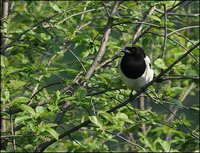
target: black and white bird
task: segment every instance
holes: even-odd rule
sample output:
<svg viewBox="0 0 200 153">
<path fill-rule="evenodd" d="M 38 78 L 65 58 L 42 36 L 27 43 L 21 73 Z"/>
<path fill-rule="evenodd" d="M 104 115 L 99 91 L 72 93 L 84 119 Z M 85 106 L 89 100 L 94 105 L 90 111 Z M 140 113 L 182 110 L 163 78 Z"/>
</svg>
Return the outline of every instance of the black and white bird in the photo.
<svg viewBox="0 0 200 153">
<path fill-rule="evenodd" d="M 121 51 L 125 54 L 124 55 L 121 60 L 120 64 L 120 68 L 119 68 L 122 80 L 125 83 L 126 87 L 132 90 L 137 90 L 143 87 L 144 86 L 153 79 L 153 77 L 154 73 L 152 68 L 151 67 L 151 62 L 149 57 L 147 56 L 142 48 L 138 46 L 135 46 L 131 47 L 126 47 Z"/>
</svg>

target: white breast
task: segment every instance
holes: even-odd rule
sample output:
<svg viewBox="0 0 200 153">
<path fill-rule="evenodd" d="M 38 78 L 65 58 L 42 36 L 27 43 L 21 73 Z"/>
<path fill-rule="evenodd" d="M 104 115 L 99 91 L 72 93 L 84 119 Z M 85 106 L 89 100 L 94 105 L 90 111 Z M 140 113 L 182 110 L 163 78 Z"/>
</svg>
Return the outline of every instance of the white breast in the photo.
<svg viewBox="0 0 200 153">
<path fill-rule="evenodd" d="M 144 59 L 144 61 L 145 59 L 146 69 L 142 76 L 137 79 L 132 79 L 127 77 L 122 73 L 121 69 L 119 69 L 121 76 L 121 77 L 123 81 L 127 87 L 128 88 L 132 90 L 140 89 L 140 88 L 144 86 L 153 79 L 153 73 L 154 75 L 153 69 L 150 68 L 150 64 L 151 62 L 148 56 L 147 55 Z"/>
</svg>

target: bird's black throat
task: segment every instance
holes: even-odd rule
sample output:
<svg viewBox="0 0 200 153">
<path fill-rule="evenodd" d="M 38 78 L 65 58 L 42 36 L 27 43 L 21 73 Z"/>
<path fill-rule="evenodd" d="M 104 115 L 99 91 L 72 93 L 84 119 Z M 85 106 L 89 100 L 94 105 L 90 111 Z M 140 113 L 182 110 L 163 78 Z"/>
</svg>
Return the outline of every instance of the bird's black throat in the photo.
<svg viewBox="0 0 200 153">
<path fill-rule="evenodd" d="M 144 54 L 139 56 L 134 56 L 130 54 L 125 54 L 122 59 L 121 62 L 120 67 L 122 71 L 125 76 L 132 79 L 136 79 L 142 76 L 145 71 L 146 67 L 146 65 L 144 59 Z"/>
</svg>

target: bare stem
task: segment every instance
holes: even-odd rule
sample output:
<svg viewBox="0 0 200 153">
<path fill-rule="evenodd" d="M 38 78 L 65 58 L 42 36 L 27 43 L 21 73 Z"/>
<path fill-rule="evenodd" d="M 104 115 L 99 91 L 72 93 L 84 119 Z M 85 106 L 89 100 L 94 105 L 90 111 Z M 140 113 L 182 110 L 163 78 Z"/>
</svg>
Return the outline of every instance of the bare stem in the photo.
<svg viewBox="0 0 200 153">
<path fill-rule="evenodd" d="M 165 28 L 164 33 L 164 41 L 163 46 L 162 59 L 164 59 L 165 54 L 166 50 L 167 38 L 167 17 L 166 6 L 164 3 L 164 30 Z"/>
</svg>

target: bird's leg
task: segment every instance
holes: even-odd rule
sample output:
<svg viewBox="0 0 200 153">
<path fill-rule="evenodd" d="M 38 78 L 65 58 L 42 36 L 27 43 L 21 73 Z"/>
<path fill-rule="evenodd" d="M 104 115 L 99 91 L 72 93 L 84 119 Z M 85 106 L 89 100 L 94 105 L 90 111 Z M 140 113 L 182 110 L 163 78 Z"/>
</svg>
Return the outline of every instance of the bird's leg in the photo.
<svg viewBox="0 0 200 153">
<path fill-rule="evenodd" d="M 133 91 L 132 89 L 129 95 L 129 98 L 131 98 Z"/>
</svg>

